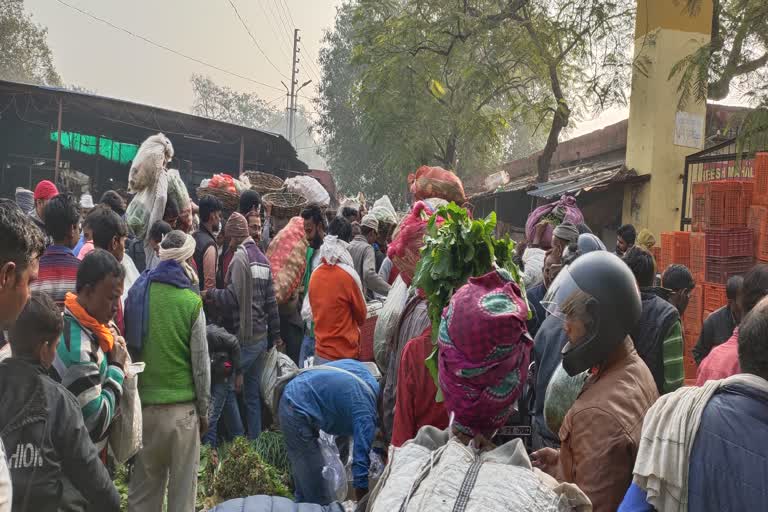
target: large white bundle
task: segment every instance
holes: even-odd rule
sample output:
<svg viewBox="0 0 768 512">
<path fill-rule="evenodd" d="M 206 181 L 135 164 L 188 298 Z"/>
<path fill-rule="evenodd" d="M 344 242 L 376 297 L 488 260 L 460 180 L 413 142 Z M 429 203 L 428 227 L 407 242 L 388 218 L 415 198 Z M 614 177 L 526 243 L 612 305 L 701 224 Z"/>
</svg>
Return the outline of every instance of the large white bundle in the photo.
<svg viewBox="0 0 768 512">
<path fill-rule="evenodd" d="M 128 186 L 129 193 L 136 193 L 153 186 L 162 169 L 163 171 L 174 155 L 174 150 L 171 141 L 161 132 L 146 139 L 141 145 L 137 153 L 132 162 L 129 173 Z"/>
<path fill-rule="evenodd" d="M 315 204 L 322 207 L 328 207 L 330 203 L 330 196 L 324 187 L 315 179 L 309 176 L 297 176 L 292 178 L 287 179 L 284 184 L 288 191 L 301 195 L 307 200 L 309 204 Z"/>
<path fill-rule="evenodd" d="M 575 484 L 559 483 L 553 478 L 533 468 L 521 440 L 516 439 L 489 451 L 480 453 L 449 436 L 447 431 L 441 431 L 427 425 L 419 431 L 416 438 L 393 450 L 386 468 L 378 483 L 369 495 L 368 512 L 389 512 L 395 510 L 407 512 L 449 512 L 456 509 L 457 502 L 464 500 L 462 511 L 469 512 L 533 511 L 542 512 L 585 512 L 593 510 L 588 498 Z M 468 478 L 470 472 L 474 472 L 474 478 Z"/>
<path fill-rule="evenodd" d="M 382 373 L 386 372 L 389 360 L 389 350 L 391 340 L 398 325 L 406 304 L 408 297 L 408 286 L 399 275 L 392 286 L 382 309 L 379 314 L 374 333 L 374 358 Z"/>
<path fill-rule="evenodd" d="M 397 214 L 388 196 L 384 195 L 374 203 L 374 205 L 369 213 L 375 217 L 379 222 L 381 224 L 397 224 L 398 220 Z"/>
</svg>

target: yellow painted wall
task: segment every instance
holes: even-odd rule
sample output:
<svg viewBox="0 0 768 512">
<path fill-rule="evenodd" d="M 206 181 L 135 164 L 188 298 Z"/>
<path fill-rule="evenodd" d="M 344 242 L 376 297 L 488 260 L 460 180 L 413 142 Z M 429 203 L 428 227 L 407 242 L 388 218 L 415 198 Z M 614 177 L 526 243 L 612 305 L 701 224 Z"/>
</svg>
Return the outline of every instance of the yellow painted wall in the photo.
<svg viewBox="0 0 768 512">
<path fill-rule="evenodd" d="M 704 7 L 695 19 L 681 12 L 681 6 L 670 0 L 638 0 L 637 32 L 643 34 L 651 26 L 647 35 L 642 35 L 635 41 L 635 57 L 646 63 L 647 76 L 635 70 L 632 82 L 626 161 L 626 165 L 637 170 L 639 174 L 651 174 L 651 180 L 644 184 L 626 185 L 623 209 L 623 221 L 635 224 L 637 228 L 647 227 L 655 233 L 679 229 L 682 194 L 682 179 L 685 157 L 697 151 L 696 148 L 676 146 L 674 142 L 676 118 L 679 96 L 677 91 L 678 79 L 668 80 L 670 71 L 677 62 L 710 40 L 709 29 L 711 25 L 711 0 L 703 0 Z M 686 112 L 702 116 L 706 115 L 706 104 L 690 100 L 685 108 Z"/>
</svg>

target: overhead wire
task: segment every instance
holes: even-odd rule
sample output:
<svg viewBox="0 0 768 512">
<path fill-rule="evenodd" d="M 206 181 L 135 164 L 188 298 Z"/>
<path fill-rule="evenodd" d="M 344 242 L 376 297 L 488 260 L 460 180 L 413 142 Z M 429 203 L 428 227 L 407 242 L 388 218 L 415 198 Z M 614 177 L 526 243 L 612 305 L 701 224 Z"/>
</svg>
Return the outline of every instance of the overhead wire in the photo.
<svg viewBox="0 0 768 512">
<path fill-rule="evenodd" d="M 78 7 L 68 3 L 63 0 L 56 0 L 57 2 L 90 18 L 143 41 L 151 45 L 188 60 L 223 73 L 242 79 L 261 86 L 276 90 L 282 90 L 282 88 L 265 83 L 207 62 L 192 56 L 186 54 L 164 45 L 156 42 L 144 36 L 131 31 L 90 13 Z"/>
<path fill-rule="evenodd" d="M 276 40 L 280 40 L 280 35 L 286 37 L 285 33 L 279 31 L 279 29 L 275 27 L 272 17 L 268 14 L 261 0 L 258 0 L 256 3 L 258 4 L 270 29 Z M 290 60 L 291 58 L 289 54 L 284 50 L 283 41 L 278 41 L 278 47 L 283 56 L 286 60 Z M 292 42 L 288 39 L 288 43 L 289 49 Z"/>
<path fill-rule="evenodd" d="M 227 0 L 243 27 L 246 31 L 257 48 L 264 57 L 273 68 L 282 76 L 289 79 L 289 77 L 279 69 L 264 51 L 253 34 L 243 18 L 240 14 L 236 6 L 232 0 Z"/>
</svg>

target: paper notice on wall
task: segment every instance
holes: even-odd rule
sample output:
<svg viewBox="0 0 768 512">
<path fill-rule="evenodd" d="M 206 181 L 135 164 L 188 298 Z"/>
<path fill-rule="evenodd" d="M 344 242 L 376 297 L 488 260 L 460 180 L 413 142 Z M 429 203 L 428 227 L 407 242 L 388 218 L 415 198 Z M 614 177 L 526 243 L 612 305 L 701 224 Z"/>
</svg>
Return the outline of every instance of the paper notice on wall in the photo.
<svg viewBox="0 0 768 512">
<path fill-rule="evenodd" d="M 677 112 L 676 117 L 674 141 L 674 145 L 698 149 L 703 149 L 704 145 L 705 131 L 705 116 L 686 112 Z"/>
</svg>

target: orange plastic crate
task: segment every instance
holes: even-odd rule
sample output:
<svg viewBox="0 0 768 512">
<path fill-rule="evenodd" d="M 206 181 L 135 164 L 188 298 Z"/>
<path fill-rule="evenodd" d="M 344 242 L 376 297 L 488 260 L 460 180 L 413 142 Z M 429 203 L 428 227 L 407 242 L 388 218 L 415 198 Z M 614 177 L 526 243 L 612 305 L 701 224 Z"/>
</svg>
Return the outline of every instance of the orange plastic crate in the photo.
<svg viewBox="0 0 768 512">
<path fill-rule="evenodd" d="M 704 283 L 702 287 L 703 289 L 703 308 L 707 311 L 714 311 L 726 305 L 727 301 L 726 289 L 725 285 L 710 283 Z"/>
<path fill-rule="evenodd" d="M 707 237 L 706 233 L 700 232 L 695 232 L 690 234 L 690 262 L 689 269 L 697 282 L 703 281 L 706 273 Z"/>
<path fill-rule="evenodd" d="M 754 184 L 753 180 L 730 179 L 728 180 L 717 180 L 694 183 L 692 193 L 692 230 L 697 231 L 702 231 L 724 229 L 743 228 L 747 226 L 747 214 L 749 207 L 752 203 Z"/>
<path fill-rule="evenodd" d="M 755 182 L 753 202 L 754 204 L 768 206 L 768 153 L 764 152 L 757 153 L 754 162 L 754 176 Z"/>
<path fill-rule="evenodd" d="M 656 246 L 652 247 L 652 253 L 655 263 L 657 272 L 661 271 L 660 270 L 661 258 L 661 247 L 659 246 Z"/>
<path fill-rule="evenodd" d="M 698 367 L 692 355 L 687 353 L 683 356 L 684 366 L 684 376 L 685 380 L 695 380 Z"/>
<path fill-rule="evenodd" d="M 706 257 L 725 257 L 727 258 L 747 256 L 752 257 L 754 252 L 753 233 L 748 227 L 744 229 L 732 229 L 724 231 L 708 231 L 706 234 Z"/>
<path fill-rule="evenodd" d="M 661 259 L 663 263 L 662 272 L 668 266 L 675 263 L 684 265 L 690 268 L 690 232 L 682 231 L 661 233 Z"/>
<path fill-rule="evenodd" d="M 690 293 L 688 306 L 683 316 L 683 323 L 686 333 L 700 333 L 703 320 L 703 312 L 704 308 L 703 303 L 703 291 L 701 286 L 697 285 Z"/>
<path fill-rule="evenodd" d="M 748 218 L 748 228 L 753 232 L 754 254 L 755 258 L 760 259 L 763 254 L 765 259 L 768 259 L 768 234 L 766 225 L 768 220 L 768 207 L 756 205 L 752 205 L 749 209 Z"/>
</svg>

